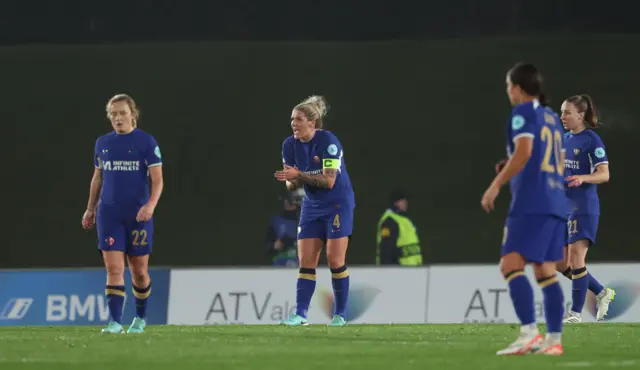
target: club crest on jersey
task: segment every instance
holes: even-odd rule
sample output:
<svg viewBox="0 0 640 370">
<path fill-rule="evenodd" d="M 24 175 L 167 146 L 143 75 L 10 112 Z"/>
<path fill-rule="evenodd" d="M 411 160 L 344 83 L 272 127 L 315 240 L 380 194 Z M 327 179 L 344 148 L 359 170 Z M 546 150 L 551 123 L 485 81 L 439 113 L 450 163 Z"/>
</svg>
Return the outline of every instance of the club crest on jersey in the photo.
<svg viewBox="0 0 640 370">
<path fill-rule="evenodd" d="M 600 147 L 599 147 L 595 149 L 594 153 L 597 158 L 604 158 L 605 154 L 605 152 L 604 148 Z"/>
<path fill-rule="evenodd" d="M 318 156 L 314 156 L 313 158 L 313 162 L 315 163 L 319 163 L 320 162 L 320 158 Z"/>
<path fill-rule="evenodd" d="M 524 127 L 525 123 L 525 121 L 524 117 L 520 115 L 517 115 L 512 118 L 511 126 L 512 125 L 512 130 L 518 130 Z"/>
<path fill-rule="evenodd" d="M 329 154 L 333 156 L 337 155 L 338 151 L 338 149 L 336 145 L 334 144 L 332 144 L 328 146 L 327 150 Z"/>
<path fill-rule="evenodd" d="M 573 150 L 575 156 L 576 154 L 576 156 L 580 154 L 580 149 L 576 148 L 574 149 Z"/>
</svg>

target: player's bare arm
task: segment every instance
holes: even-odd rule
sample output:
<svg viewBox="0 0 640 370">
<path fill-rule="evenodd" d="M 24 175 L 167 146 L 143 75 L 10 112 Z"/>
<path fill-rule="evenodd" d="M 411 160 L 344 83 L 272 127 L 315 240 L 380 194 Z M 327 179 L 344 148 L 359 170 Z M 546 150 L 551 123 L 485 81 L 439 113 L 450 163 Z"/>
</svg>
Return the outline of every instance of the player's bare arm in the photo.
<svg viewBox="0 0 640 370">
<path fill-rule="evenodd" d="M 499 188 L 520 172 L 526 165 L 532 155 L 533 143 L 533 137 L 524 137 L 516 138 L 514 152 L 511 158 L 506 163 L 500 172 L 493 181 L 492 185 Z"/>
<path fill-rule="evenodd" d="M 95 219 L 96 211 L 98 204 L 99 197 L 102 185 L 102 172 L 99 168 L 95 168 L 90 185 L 89 196 L 87 207 L 82 219 L 82 224 L 85 229 L 91 228 L 95 223 Z"/>
<path fill-rule="evenodd" d="M 162 193 L 163 189 L 163 177 L 162 166 L 153 166 L 149 168 L 149 175 L 151 179 L 151 192 L 150 197 L 148 203 L 155 207 L 158 203 Z"/>
<path fill-rule="evenodd" d="M 496 174 L 499 174 L 501 172 L 508 160 L 509 159 L 505 158 L 497 162 L 495 166 L 495 170 Z"/>
<path fill-rule="evenodd" d="M 515 144 L 514 152 L 511 158 L 506 163 L 502 169 L 495 178 L 489 187 L 485 192 L 481 200 L 481 205 L 486 212 L 491 212 L 495 207 L 495 200 L 499 194 L 501 187 L 523 169 L 531 157 L 533 146 L 533 138 L 524 136 L 516 139 Z"/>
<path fill-rule="evenodd" d="M 323 173 L 320 175 L 312 175 L 301 172 L 295 167 L 285 165 L 283 171 L 278 171 L 273 175 L 280 181 L 286 181 L 288 188 L 292 184 L 300 185 L 305 184 L 316 187 L 331 189 L 335 183 L 337 174 L 337 170 L 333 168 L 327 168 L 323 169 Z"/>
<path fill-rule="evenodd" d="M 321 175 L 311 175 L 299 172 L 296 180 L 303 184 L 307 184 L 311 186 L 322 188 L 326 188 L 331 189 L 334 185 L 336 180 L 337 174 L 337 169 L 327 169 L 326 167 Z"/>
<path fill-rule="evenodd" d="M 102 170 L 97 168 L 94 171 L 90 185 L 90 191 L 88 204 L 86 209 L 95 211 L 97 208 L 100 193 L 102 185 Z"/>
<path fill-rule="evenodd" d="M 151 179 L 151 192 L 150 197 L 147 203 L 142 207 L 140 209 L 136 218 L 138 222 L 145 222 L 151 219 L 153 215 L 155 208 L 157 205 L 163 190 L 163 181 L 162 166 L 153 166 L 149 168 L 149 175 Z"/>
<path fill-rule="evenodd" d="M 567 177 L 566 181 L 568 182 L 568 187 L 576 187 L 580 186 L 584 183 L 595 184 L 600 184 L 608 182 L 610 177 L 609 169 L 609 165 L 607 163 L 603 163 L 597 165 L 594 172 L 592 174 L 584 175 L 576 175 Z"/>
</svg>

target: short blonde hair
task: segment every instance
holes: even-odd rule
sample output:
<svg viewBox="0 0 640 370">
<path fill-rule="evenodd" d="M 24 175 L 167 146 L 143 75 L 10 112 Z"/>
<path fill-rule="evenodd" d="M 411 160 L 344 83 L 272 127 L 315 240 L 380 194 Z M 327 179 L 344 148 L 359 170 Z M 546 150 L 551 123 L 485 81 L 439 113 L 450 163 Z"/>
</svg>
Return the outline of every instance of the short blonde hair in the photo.
<svg viewBox="0 0 640 370">
<path fill-rule="evenodd" d="M 140 112 L 134 100 L 129 95 L 125 94 L 116 94 L 109 100 L 106 106 L 107 116 L 109 113 L 109 109 L 112 104 L 118 102 L 126 102 L 130 109 L 133 119 L 133 128 L 137 127 L 137 121 L 140 116 Z"/>
<path fill-rule="evenodd" d="M 326 99 L 322 96 L 314 95 L 309 97 L 294 107 L 294 110 L 301 112 L 305 115 L 307 119 L 315 123 L 315 128 L 319 129 L 323 127 L 323 119 L 326 115 L 329 108 Z"/>
</svg>

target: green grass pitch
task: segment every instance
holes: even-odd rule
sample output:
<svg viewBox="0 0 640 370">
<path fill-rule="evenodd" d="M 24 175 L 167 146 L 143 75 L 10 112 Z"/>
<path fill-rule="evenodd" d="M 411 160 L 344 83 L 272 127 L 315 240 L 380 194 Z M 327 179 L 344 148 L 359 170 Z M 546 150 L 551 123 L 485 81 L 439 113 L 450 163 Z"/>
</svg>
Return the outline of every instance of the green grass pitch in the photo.
<svg viewBox="0 0 640 370">
<path fill-rule="evenodd" d="M 497 357 L 494 352 L 514 340 L 518 330 L 517 325 L 479 324 L 460 325 L 355 325 L 339 328 L 330 328 L 320 325 L 304 327 L 258 326 L 150 326 L 144 334 L 102 335 L 97 327 L 0 327 L 0 370 L 27 369 L 78 369 L 87 370 L 110 369 L 162 370 L 219 369 L 338 370 L 394 370 L 417 369 L 449 370 L 502 369 L 516 370 L 537 369 L 605 368 L 640 369 L 640 324 L 585 324 L 566 326 L 564 336 L 565 355 L 561 356 L 527 356 Z"/>
</svg>

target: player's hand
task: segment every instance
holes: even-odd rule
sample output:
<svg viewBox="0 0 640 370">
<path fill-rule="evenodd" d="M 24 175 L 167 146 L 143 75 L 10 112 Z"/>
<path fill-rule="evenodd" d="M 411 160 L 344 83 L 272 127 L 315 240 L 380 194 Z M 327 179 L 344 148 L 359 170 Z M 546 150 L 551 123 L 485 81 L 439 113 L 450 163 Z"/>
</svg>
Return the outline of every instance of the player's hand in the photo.
<svg viewBox="0 0 640 370">
<path fill-rule="evenodd" d="M 148 203 L 141 207 L 136 217 L 137 222 L 144 222 L 148 221 L 152 218 L 155 208 L 155 206 L 151 205 Z"/>
<path fill-rule="evenodd" d="M 282 250 L 284 247 L 284 243 L 280 240 L 276 240 L 274 244 L 274 249 L 280 251 L 278 250 Z"/>
<path fill-rule="evenodd" d="M 497 186 L 491 185 L 485 192 L 482 198 L 481 203 L 482 208 L 488 213 L 494 210 L 495 206 L 495 200 L 499 194 L 500 189 Z"/>
<path fill-rule="evenodd" d="M 582 176 L 578 175 L 573 175 L 575 176 L 568 176 L 565 180 L 568 184 L 569 187 L 577 187 L 581 186 L 584 182 L 584 180 Z"/>
<path fill-rule="evenodd" d="M 279 171 L 276 171 L 274 174 L 275 178 L 280 181 L 288 181 L 293 182 L 297 177 L 300 171 L 296 167 L 292 167 L 285 164 L 283 170 Z"/>
<path fill-rule="evenodd" d="M 96 211 L 94 210 L 87 209 L 83 215 L 82 220 L 82 227 L 86 230 L 90 229 L 95 224 L 96 216 Z"/>
<path fill-rule="evenodd" d="M 495 170 L 496 174 L 500 173 L 502 169 L 503 169 L 506 164 L 508 160 L 509 159 L 503 159 L 498 162 L 497 162 L 495 166 Z"/>
</svg>

